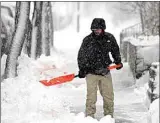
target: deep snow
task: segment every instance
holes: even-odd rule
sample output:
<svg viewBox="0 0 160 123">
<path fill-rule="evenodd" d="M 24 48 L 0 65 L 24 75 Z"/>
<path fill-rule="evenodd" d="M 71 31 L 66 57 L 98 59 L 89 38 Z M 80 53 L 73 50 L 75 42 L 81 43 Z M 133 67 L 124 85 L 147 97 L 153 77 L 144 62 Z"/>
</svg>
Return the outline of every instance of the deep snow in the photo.
<svg viewBox="0 0 160 123">
<path fill-rule="evenodd" d="M 38 82 L 40 79 L 45 77 L 47 78 L 62 75 L 66 72 L 70 73 L 77 72 L 77 67 L 75 61 L 71 60 L 69 56 L 58 53 L 53 56 L 48 57 L 42 56 L 36 61 L 30 58 L 23 54 L 19 57 L 18 76 L 15 78 L 10 78 L 3 81 L 1 85 L 2 93 L 2 97 L 1 101 L 2 105 L 2 123 L 38 123 L 83 123 L 107 123 L 115 123 L 115 119 L 110 118 L 110 116 L 103 117 L 102 104 L 102 98 L 98 92 L 97 111 L 96 116 L 98 120 L 94 119 L 90 117 L 84 117 L 85 100 L 86 92 L 86 87 L 84 79 L 76 79 L 69 83 L 53 86 L 47 87 Z M 144 107 L 143 109 L 143 104 L 141 105 L 143 97 L 135 95 L 133 88 L 133 78 L 127 63 L 125 63 L 124 67 L 121 71 L 113 70 L 112 73 L 114 83 L 115 93 L 115 114 L 116 122 L 119 123 L 126 121 L 127 122 L 136 122 L 139 120 L 143 120 L 143 116 L 147 115 Z M 136 111 L 137 109 L 136 103 L 142 108 L 137 115 Z M 43 72 L 42 71 L 54 66 L 57 69 L 53 69 Z"/>
<path fill-rule="evenodd" d="M 29 123 L 30 122 L 56 122 L 54 123 L 64 122 L 66 123 L 68 120 L 68 123 L 75 122 L 93 122 L 91 121 L 97 122 L 99 122 L 91 118 L 85 118 L 83 113 L 77 114 L 77 115 L 70 113 L 70 109 L 69 108 L 72 104 L 71 100 L 69 95 L 64 95 L 62 92 L 65 90 L 72 92 L 72 89 L 76 89 L 73 85 L 69 85 L 65 86 L 61 85 L 46 87 L 40 83 L 39 82 L 40 76 L 43 74 L 39 74 L 41 73 L 40 67 L 42 68 L 46 67 L 45 64 L 50 65 L 56 65 L 56 63 L 51 61 L 53 60 L 54 61 L 55 56 L 51 58 L 42 56 L 39 60 L 35 61 L 31 59 L 24 55 L 19 58 L 18 75 L 18 77 L 14 78 L 10 78 L 3 81 L 1 86 L 2 90 L 2 100 L 1 98 L 2 106 L 2 122 L 4 123 L 15 122 L 15 123 L 19 122 L 20 123 L 25 122 Z M 105 119 L 106 121 L 111 120 L 115 120 L 108 117 L 110 116 L 108 116 L 100 120 L 101 123 L 103 123 Z M 61 70 L 57 68 L 55 71 L 61 71 Z M 45 59 L 44 61 L 41 59 Z M 63 59 L 59 60 L 60 61 Z M 67 89 L 69 88 L 70 90 Z"/>
<path fill-rule="evenodd" d="M 150 89 L 148 83 L 150 78 L 149 77 L 149 73 L 148 71 L 144 73 L 144 74 L 141 78 L 136 81 L 136 87 L 138 87 L 134 89 L 135 93 L 138 95 L 142 95 L 144 97 L 143 100 L 144 103 L 147 109 L 148 107 L 149 111 L 147 113 L 147 115 L 145 119 L 147 123 L 159 123 L 159 98 L 154 100 L 151 104 L 151 102 L 148 96 L 147 90 L 148 91 L 151 93 L 155 93 L 153 94 L 159 95 L 159 62 L 154 62 L 156 63 L 152 63 L 152 65 L 157 65 L 157 68 L 151 67 L 151 69 L 153 69 L 155 71 L 156 75 L 155 80 L 151 80 L 154 82 L 154 90 L 155 91 L 151 92 L 151 87 Z"/>
</svg>

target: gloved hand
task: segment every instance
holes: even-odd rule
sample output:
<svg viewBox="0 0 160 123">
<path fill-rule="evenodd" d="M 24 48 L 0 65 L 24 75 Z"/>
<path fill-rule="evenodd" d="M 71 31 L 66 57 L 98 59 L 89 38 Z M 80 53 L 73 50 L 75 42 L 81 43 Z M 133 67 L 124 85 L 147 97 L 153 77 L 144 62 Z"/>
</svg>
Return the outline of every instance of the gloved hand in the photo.
<svg viewBox="0 0 160 123">
<path fill-rule="evenodd" d="M 86 73 L 87 72 L 83 71 L 80 70 L 78 74 L 78 77 L 81 78 L 85 78 L 86 74 Z"/>
<path fill-rule="evenodd" d="M 123 66 L 123 64 L 122 63 L 118 63 L 117 65 L 121 65 L 122 66 L 115 68 L 118 70 L 122 68 Z"/>
<path fill-rule="evenodd" d="M 108 74 L 109 70 L 106 68 L 101 68 L 97 70 L 95 70 L 95 73 L 98 75 L 103 75 L 104 76 Z"/>
</svg>

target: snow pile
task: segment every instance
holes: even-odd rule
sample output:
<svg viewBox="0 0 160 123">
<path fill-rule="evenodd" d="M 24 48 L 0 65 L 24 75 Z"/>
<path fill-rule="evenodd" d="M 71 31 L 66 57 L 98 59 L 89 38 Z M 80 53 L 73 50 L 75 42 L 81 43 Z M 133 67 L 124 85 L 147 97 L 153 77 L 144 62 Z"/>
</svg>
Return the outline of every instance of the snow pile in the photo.
<svg viewBox="0 0 160 123">
<path fill-rule="evenodd" d="M 127 37 L 123 39 L 124 43 L 126 40 L 127 42 L 131 42 L 133 45 L 138 46 L 149 46 L 158 45 L 159 43 L 159 35 L 155 36 L 140 36 L 137 38 L 131 37 Z"/>
<path fill-rule="evenodd" d="M 14 78 L 10 78 L 3 81 L 1 86 L 2 92 L 2 96 L 1 100 L 2 104 L 2 114 L 3 112 L 2 118 L 2 122 L 8 123 L 12 121 L 16 121 L 22 122 L 22 120 L 30 122 L 31 121 L 35 120 L 35 118 L 36 118 L 40 119 L 45 117 L 56 118 L 60 115 L 67 114 L 69 113 L 69 106 L 71 105 L 69 101 L 70 100 L 68 97 L 64 97 L 60 92 L 59 88 L 56 87 L 58 86 L 46 87 L 40 83 L 39 84 L 39 80 L 38 76 L 39 72 L 34 65 L 36 61 L 35 61 L 31 59 L 26 56 L 23 56 L 19 58 L 18 75 L 18 77 Z"/>
<path fill-rule="evenodd" d="M 150 104 L 150 100 L 148 96 L 148 93 L 147 92 L 149 88 L 148 83 L 147 83 L 142 87 L 138 87 L 134 89 L 134 92 L 138 95 L 143 97 L 141 101 L 143 102 L 147 109 L 148 107 L 149 109 Z M 142 76 L 142 78 L 143 78 L 143 77 Z"/>
<path fill-rule="evenodd" d="M 143 98 L 144 103 L 149 110 L 147 114 L 147 119 L 148 121 L 146 122 L 151 123 L 159 123 L 159 63 L 155 62 L 156 63 L 152 63 L 152 67 L 150 69 L 155 72 L 155 78 L 149 78 L 149 75 L 147 71 L 147 74 L 143 75 L 139 80 L 137 80 L 136 84 L 138 88 L 134 89 L 134 92 L 139 95 L 141 95 L 145 98 Z M 153 99 L 154 97 L 154 100 L 151 104 L 151 98 Z M 149 83 L 153 85 L 154 86 L 149 86 L 148 82 Z M 153 66 L 157 66 L 158 67 L 153 67 Z M 144 83 L 144 86 L 141 85 Z M 149 96 L 152 95 L 151 97 Z"/>
<path fill-rule="evenodd" d="M 147 123 L 159 123 L 159 99 L 154 100 L 151 104 L 150 107 L 148 114 L 148 120 L 149 122 Z"/>
<path fill-rule="evenodd" d="M 68 60 L 68 58 L 62 55 L 64 54 L 59 54 L 58 56 L 55 52 L 53 56 L 47 57 L 43 55 L 38 59 L 37 60 L 36 62 L 35 60 L 34 66 L 36 66 L 36 68 L 40 73 L 41 80 L 42 79 L 50 79 L 54 77 L 61 76 L 67 74 L 75 73 L 77 68 L 75 67 L 78 67 L 73 65 L 72 60 Z M 74 67 L 72 68 L 68 68 L 72 65 Z M 39 74 L 37 75 L 35 76 L 39 76 Z"/>
<path fill-rule="evenodd" d="M 129 42 L 133 45 L 136 46 L 137 54 L 138 56 L 137 57 L 142 59 L 141 62 L 140 64 L 139 62 L 138 68 L 139 70 L 143 69 L 141 70 L 145 69 L 146 66 L 144 65 L 149 65 L 153 63 L 154 62 L 158 62 L 159 60 L 159 36 L 139 36 L 138 38 L 130 37 L 124 38 L 123 41 Z"/>
<path fill-rule="evenodd" d="M 154 46 L 144 47 L 140 48 L 138 51 L 138 53 L 141 54 L 139 55 L 143 57 L 145 63 L 148 64 L 152 64 L 152 62 L 158 62 L 159 60 L 159 45 L 158 44 Z"/>
<path fill-rule="evenodd" d="M 145 71 L 142 76 L 141 78 L 140 76 L 140 78 L 136 80 L 136 87 L 144 87 L 145 84 L 148 83 L 149 79 L 149 71 Z"/>
<path fill-rule="evenodd" d="M 155 79 L 148 77 L 150 76 L 148 71 L 146 72 L 145 73 L 141 78 L 136 80 L 136 87 L 138 88 L 134 89 L 135 93 L 139 95 L 143 95 L 144 96 L 144 100 L 147 107 L 149 107 L 150 103 L 149 105 L 147 100 L 151 100 L 146 98 L 149 98 L 147 92 L 148 94 L 148 92 L 158 96 L 159 94 L 159 63 L 155 62 L 156 63 L 152 63 L 152 65 L 156 65 L 158 67 L 156 68 L 151 67 L 150 69 L 154 70 L 156 74 Z M 150 87 L 149 88 L 149 84 L 148 84 L 151 80 L 153 83 L 153 88 Z M 153 93 L 151 90 L 153 89 Z"/>
<path fill-rule="evenodd" d="M 18 76 L 14 78 L 9 78 L 4 80 L 1 85 L 2 93 L 1 103 L 2 105 L 2 123 L 11 123 L 9 122 L 16 123 L 71 123 L 107 123 L 115 123 L 115 120 L 109 116 L 104 117 L 99 121 L 90 117 L 85 117 L 84 113 L 74 114 L 70 112 L 70 106 L 71 108 L 74 98 L 73 100 L 69 93 L 68 95 L 64 94 L 64 92 L 73 93 L 73 91 L 69 91 L 67 87 L 65 86 L 59 85 L 47 87 L 38 82 L 40 81 L 39 80 L 41 75 L 41 70 L 42 70 L 46 67 L 50 67 L 54 65 L 56 66 L 56 69 L 52 70 L 53 71 L 57 71 L 61 69 L 61 66 L 63 69 L 63 62 L 64 58 L 58 56 L 58 54 L 53 57 L 52 56 L 48 57 L 42 56 L 36 61 L 32 59 L 27 57 L 27 56 L 23 54 L 19 57 L 18 64 Z M 65 63 L 69 63 L 67 60 Z"/>
</svg>

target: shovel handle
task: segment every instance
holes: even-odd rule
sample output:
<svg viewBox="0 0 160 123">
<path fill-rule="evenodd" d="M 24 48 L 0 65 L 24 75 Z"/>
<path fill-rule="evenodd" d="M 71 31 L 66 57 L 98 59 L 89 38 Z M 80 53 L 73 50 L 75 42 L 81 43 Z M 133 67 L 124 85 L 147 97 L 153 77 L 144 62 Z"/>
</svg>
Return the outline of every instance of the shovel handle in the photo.
<svg viewBox="0 0 160 123">
<path fill-rule="evenodd" d="M 77 78 L 78 76 L 79 75 L 75 75 L 74 78 Z"/>
<path fill-rule="evenodd" d="M 122 66 L 120 65 L 122 64 L 117 64 L 119 65 L 113 65 L 108 67 L 109 70 L 114 69 Z"/>
<path fill-rule="evenodd" d="M 121 65 L 121 64 L 117 64 L 119 65 L 113 65 L 108 67 L 107 69 L 112 70 L 110 69 L 114 69 L 122 66 Z M 78 77 L 78 75 L 75 75 L 74 78 Z"/>
</svg>

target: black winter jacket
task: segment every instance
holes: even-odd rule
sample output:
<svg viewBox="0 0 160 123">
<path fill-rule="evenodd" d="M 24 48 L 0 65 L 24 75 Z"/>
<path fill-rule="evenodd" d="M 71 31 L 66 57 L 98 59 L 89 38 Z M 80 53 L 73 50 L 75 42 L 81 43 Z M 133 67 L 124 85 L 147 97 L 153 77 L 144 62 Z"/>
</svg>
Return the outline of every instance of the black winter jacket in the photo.
<svg viewBox="0 0 160 123">
<path fill-rule="evenodd" d="M 107 32 L 105 32 L 99 36 L 97 36 L 92 32 L 91 34 L 85 37 L 81 46 L 78 53 L 78 59 L 77 57 L 78 62 L 79 70 L 85 72 L 86 74 L 90 73 L 94 74 L 95 72 L 95 70 L 102 68 L 107 68 L 112 62 L 109 56 L 109 53 L 110 51 L 114 60 L 114 63 L 117 64 L 121 63 L 121 58 L 119 50 L 119 47 L 114 36 L 111 34 Z"/>
</svg>

